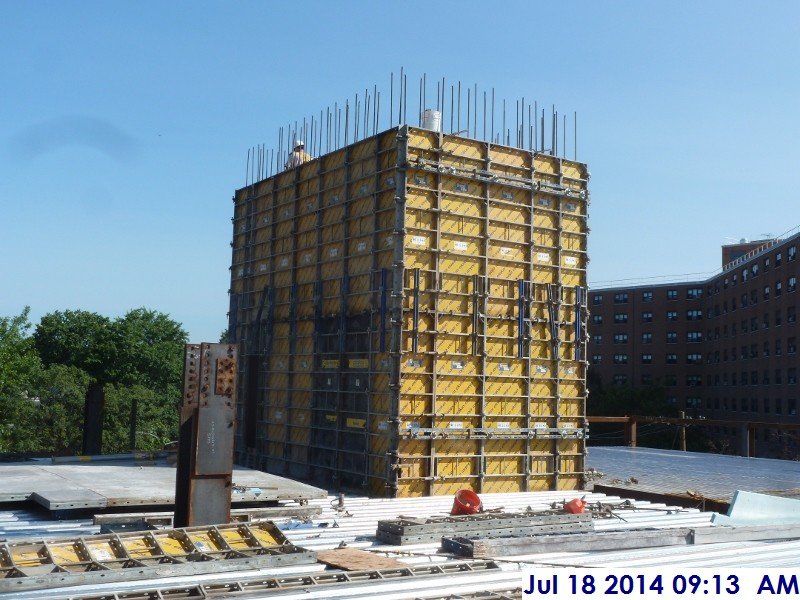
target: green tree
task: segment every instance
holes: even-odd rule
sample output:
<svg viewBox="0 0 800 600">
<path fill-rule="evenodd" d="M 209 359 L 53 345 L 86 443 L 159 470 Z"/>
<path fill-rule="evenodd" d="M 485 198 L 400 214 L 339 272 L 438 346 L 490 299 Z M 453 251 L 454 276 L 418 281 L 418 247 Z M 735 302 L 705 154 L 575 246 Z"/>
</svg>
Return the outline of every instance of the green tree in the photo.
<svg viewBox="0 0 800 600">
<path fill-rule="evenodd" d="M 32 381 L 30 394 L 34 396 L 36 408 L 33 415 L 33 424 L 35 428 L 35 438 L 39 440 L 39 445 L 28 450 L 35 452 L 44 452 L 57 455 L 66 455 L 78 453 L 81 449 L 82 440 L 83 408 L 86 393 L 92 378 L 85 372 L 75 367 L 55 364 L 40 371 Z"/>
<path fill-rule="evenodd" d="M 30 379 L 41 367 L 40 360 L 33 342 L 28 333 L 31 327 L 28 317 L 30 311 L 29 307 L 25 307 L 21 314 L 13 317 L 0 317 L 0 397 L 12 392 L 23 390 Z"/>
<path fill-rule="evenodd" d="M 172 392 L 180 385 L 183 366 L 183 351 L 188 335 L 181 325 L 163 313 L 142 308 L 129 311 L 125 316 L 114 321 L 113 325 L 116 360 L 112 381 L 126 385 L 142 385 L 150 389 L 162 392 Z"/>
</svg>

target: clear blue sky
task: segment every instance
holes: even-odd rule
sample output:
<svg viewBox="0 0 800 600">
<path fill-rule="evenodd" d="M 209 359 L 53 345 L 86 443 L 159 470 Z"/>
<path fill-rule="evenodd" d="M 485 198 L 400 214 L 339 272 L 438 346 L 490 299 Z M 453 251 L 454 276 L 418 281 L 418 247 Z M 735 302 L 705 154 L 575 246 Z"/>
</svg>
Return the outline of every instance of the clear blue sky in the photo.
<svg viewBox="0 0 800 600">
<path fill-rule="evenodd" d="M 79 308 L 115 316 L 139 305 L 163 311 L 184 324 L 193 341 L 215 340 L 226 324 L 233 190 L 243 184 L 247 148 L 274 139 L 277 128 L 376 83 L 387 86 L 389 73 L 405 65 L 412 83 L 421 73 L 496 88 L 498 96 L 533 99 L 579 115 L 579 159 L 590 163 L 591 179 L 590 282 L 711 271 L 719 267 L 719 245 L 739 238 L 781 233 L 800 224 L 796 179 L 800 168 L 800 4 L 796 2 L 465 2 L 452 2 L 0 2 L 0 315 L 15 314 L 30 304 L 34 321 L 48 311 Z"/>
</svg>

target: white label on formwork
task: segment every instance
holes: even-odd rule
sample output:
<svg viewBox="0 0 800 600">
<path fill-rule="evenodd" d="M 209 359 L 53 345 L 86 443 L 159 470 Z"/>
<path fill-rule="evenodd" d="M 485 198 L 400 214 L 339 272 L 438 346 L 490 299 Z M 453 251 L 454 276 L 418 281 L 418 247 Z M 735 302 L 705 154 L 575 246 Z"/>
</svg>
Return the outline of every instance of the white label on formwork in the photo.
<svg viewBox="0 0 800 600">
<path fill-rule="evenodd" d="M 544 422 L 536 422 L 533 424 L 533 428 L 536 429 L 545 429 L 547 428 L 547 424 Z"/>
<path fill-rule="evenodd" d="M 283 369 L 284 367 L 285 366 L 283 361 L 281 360 L 280 359 L 277 363 L 277 368 L 279 369 Z"/>
<path fill-rule="evenodd" d="M 386 179 L 386 184 L 387 186 L 391 186 L 395 185 L 395 181 L 393 177 L 390 177 Z"/>
<path fill-rule="evenodd" d="M 108 550 L 96 548 L 92 548 L 91 553 L 94 557 L 95 560 L 100 561 L 110 560 L 116 557 L 110 552 Z"/>
<path fill-rule="evenodd" d="M 419 423 L 415 421 L 410 422 L 406 423 L 406 428 L 409 429 L 419 429 L 420 427 Z"/>
<path fill-rule="evenodd" d="M 500 250 L 500 254 L 504 256 L 509 255 L 511 252 L 511 248 L 505 247 L 501 247 Z"/>
<path fill-rule="evenodd" d="M 311 263 L 313 259 L 311 254 L 305 254 L 304 256 L 303 254 L 302 262 L 305 264 L 309 264 Z"/>
<path fill-rule="evenodd" d="M 360 388 L 361 386 L 359 377 L 354 380 L 354 385 L 356 388 Z"/>
<path fill-rule="evenodd" d="M 514 197 L 513 193 L 505 191 L 503 192 L 502 193 L 502 198 L 506 200 L 510 200 L 514 198 Z"/>
<path fill-rule="evenodd" d="M 359 189 L 358 193 L 360 194 L 358 195 L 363 195 L 367 193 L 368 189 L 368 187 L 366 184 L 362 184 Z"/>
<path fill-rule="evenodd" d="M 290 216 L 290 212 L 289 209 L 284 209 L 283 213 L 283 217 L 286 218 L 287 218 Z"/>
<path fill-rule="evenodd" d="M 284 257 L 285 258 L 282 258 L 279 264 L 281 267 L 285 267 L 288 266 L 289 262 L 288 258 Z"/>
<path fill-rule="evenodd" d="M 566 256 L 564 259 L 565 264 L 573 266 L 577 264 L 579 260 L 575 257 L 571 256 Z"/>
<path fill-rule="evenodd" d="M 568 202 L 567 204 L 566 202 L 565 208 L 566 210 L 571 212 L 576 210 L 577 206 L 575 203 Z"/>
<path fill-rule="evenodd" d="M 418 175 L 417 174 L 414 178 L 414 180 L 415 184 L 420 185 L 427 185 L 427 177 Z"/>
<path fill-rule="evenodd" d="M 464 368 L 464 363 L 461 361 L 452 361 L 451 363 L 451 367 L 452 369 L 461 370 Z"/>
<path fill-rule="evenodd" d="M 468 192 L 469 188 L 468 184 L 462 183 L 456 183 L 454 186 L 454 190 L 460 192 Z"/>
<path fill-rule="evenodd" d="M 417 368 L 421 366 L 421 361 L 416 359 L 410 359 L 407 363 L 408 366 L 413 368 Z"/>
<path fill-rule="evenodd" d="M 538 365 L 536 367 L 536 372 L 539 373 L 546 373 L 548 372 L 548 368 L 546 366 Z"/>
<path fill-rule="evenodd" d="M 386 246 L 392 247 L 394 244 L 394 237 L 390 235 L 390 236 L 387 237 L 385 242 Z"/>
<path fill-rule="evenodd" d="M 305 417 L 303 413 L 296 415 L 296 420 L 301 423 L 305 421 Z"/>
<path fill-rule="evenodd" d="M 329 256 L 331 257 L 335 257 L 338 256 L 338 248 L 333 247 L 335 248 L 330 248 L 329 252 Z"/>
<path fill-rule="evenodd" d="M 268 271 L 267 270 L 267 265 L 263 263 L 262 262 L 259 266 L 259 271 L 262 272 Z"/>
<path fill-rule="evenodd" d="M 498 366 L 498 370 L 502 372 L 506 372 L 510 371 L 510 365 L 505 363 L 500 363 Z"/>
<path fill-rule="evenodd" d="M 242 277 L 244 273 L 244 269 L 241 268 L 237 271 L 238 277 Z"/>
<path fill-rule="evenodd" d="M 507 430 L 511 428 L 511 424 L 512 423 L 503 421 L 504 422 L 497 422 L 496 424 L 496 428 L 498 429 Z"/>
<path fill-rule="evenodd" d="M 538 252 L 537 255 L 537 260 L 541 261 L 542 262 L 549 262 L 550 258 L 549 254 L 545 252 Z"/>
<path fill-rule="evenodd" d="M 211 546 L 205 542 L 201 541 L 192 540 L 193 544 L 197 547 L 197 549 L 203 552 L 210 551 L 212 550 Z"/>
<path fill-rule="evenodd" d="M 378 430 L 383 431 L 387 430 L 388 428 L 388 424 L 386 421 L 382 421 L 378 423 Z"/>
<path fill-rule="evenodd" d="M 460 241 L 456 241 L 455 243 L 454 241 L 454 247 L 456 250 L 467 251 L 469 246 L 467 242 Z"/>
<path fill-rule="evenodd" d="M 547 198 L 539 198 L 538 203 L 540 206 L 549 207 L 551 203 L 549 199 Z"/>
<path fill-rule="evenodd" d="M 566 374 L 571 375 L 575 374 L 576 370 L 574 367 L 568 367 L 566 370 Z"/>
<path fill-rule="evenodd" d="M 281 421 L 283 418 L 283 412 L 281 411 L 276 411 L 275 414 L 275 419 L 279 421 Z"/>
<path fill-rule="evenodd" d="M 269 224 L 271 219 L 270 220 L 270 215 L 269 217 L 268 215 L 263 217 L 263 223 L 265 224 Z"/>
<path fill-rule="evenodd" d="M 308 362 L 304 360 L 300 363 L 301 370 L 302 369 L 307 369 L 308 365 Z"/>
<path fill-rule="evenodd" d="M 357 250 L 358 252 L 362 252 L 366 250 L 367 246 L 366 242 L 359 242 L 357 245 Z"/>
<path fill-rule="evenodd" d="M 245 232 L 246 230 L 246 225 L 244 224 L 243 223 L 240 227 L 239 231 L 241 232 Z"/>
<path fill-rule="evenodd" d="M 310 212 L 314 210 L 314 203 L 312 202 L 308 202 L 306 205 L 306 210 Z"/>
<path fill-rule="evenodd" d="M 380 364 L 381 368 L 385 368 L 384 369 L 389 367 L 389 363 L 388 359 L 381 359 Z"/>
<path fill-rule="evenodd" d="M 412 244 L 417 245 L 425 245 L 427 241 L 427 239 L 423 236 L 412 236 Z"/>
<path fill-rule="evenodd" d="M 462 429 L 464 428 L 463 423 L 464 422 L 458 421 L 453 421 L 448 424 L 448 428 L 451 429 Z"/>
<path fill-rule="evenodd" d="M 339 198 L 338 195 L 332 195 L 330 199 L 330 204 L 334 204 L 338 202 Z"/>
</svg>

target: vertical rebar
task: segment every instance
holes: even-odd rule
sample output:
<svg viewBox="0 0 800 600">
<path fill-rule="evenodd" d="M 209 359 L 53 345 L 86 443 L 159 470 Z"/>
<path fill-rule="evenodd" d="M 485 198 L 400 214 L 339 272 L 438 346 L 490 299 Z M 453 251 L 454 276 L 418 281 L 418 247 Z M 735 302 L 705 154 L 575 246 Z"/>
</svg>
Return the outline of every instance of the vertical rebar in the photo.
<svg viewBox="0 0 800 600">
<path fill-rule="evenodd" d="M 403 124 L 407 124 L 407 75 L 408 74 L 404 75 L 403 90 Z"/>
<path fill-rule="evenodd" d="M 459 80 L 458 85 L 458 90 L 457 113 L 457 124 L 456 122 L 457 130 L 457 134 L 460 134 L 461 130 L 460 124 L 461 110 L 461 83 Z"/>
<path fill-rule="evenodd" d="M 494 140 L 494 128 L 495 106 L 495 91 L 492 87 L 491 106 L 491 134 L 490 138 L 493 143 Z"/>
<path fill-rule="evenodd" d="M 471 88 L 467 87 L 467 92 L 466 117 L 466 130 L 467 136 L 465 137 L 470 137 L 470 126 L 471 120 L 470 115 L 471 93 Z"/>
<path fill-rule="evenodd" d="M 483 96 L 483 128 L 482 139 L 486 142 L 486 134 L 487 116 L 486 111 L 487 113 L 487 93 L 484 89 Z"/>
<path fill-rule="evenodd" d="M 478 96 L 477 89 L 477 84 L 474 84 L 473 95 L 474 110 L 473 121 L 473 136 L 476 140 L 478 138 L 477 131 Z"/>
<path fill-rule="evenodd" d="M 422 115 L 423 93 L 423 78 L 421 77 L 419 81 L 419 89 L 418 112 L 418 126 L 422 126 Z"/>
<path fill-rule="evenodd" d="M 454 85 L 451 85 L 451 103 L 450 122 L 450 126 L 449 133 L 451 133 L 451 135 L 453 131 L 454 117 Z"/>
</svg>

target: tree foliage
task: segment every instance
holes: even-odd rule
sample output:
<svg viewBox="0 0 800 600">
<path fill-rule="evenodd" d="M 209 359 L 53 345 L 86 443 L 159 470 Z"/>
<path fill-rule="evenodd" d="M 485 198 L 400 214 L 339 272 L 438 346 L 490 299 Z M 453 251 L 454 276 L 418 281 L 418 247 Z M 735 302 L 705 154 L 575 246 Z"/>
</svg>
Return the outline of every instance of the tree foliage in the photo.
<svg viewBox="0 0 800 600">
<path fill-rule="evenodd" d="M 109 453 L 130 451 L 131 416 L 136 420 L 133 430 L 135 449 L 154 450 L 177 437 L 183 350 L 188 335 L 181 325 L 163 313 L 143 308 L 131 310 L 121 318 L 113 319 L 88 311 L 61 311 L 44 315 L 32 335 L 27 307 L 19 316 L 0 318 L 0 453 L 74 454 L 81 451 L 85 397 L 91 386 L 103 386 L 106 395 L 103 451 Z"/>
</svg>

